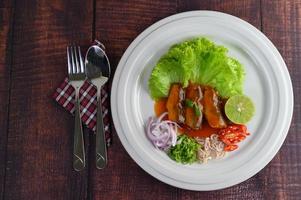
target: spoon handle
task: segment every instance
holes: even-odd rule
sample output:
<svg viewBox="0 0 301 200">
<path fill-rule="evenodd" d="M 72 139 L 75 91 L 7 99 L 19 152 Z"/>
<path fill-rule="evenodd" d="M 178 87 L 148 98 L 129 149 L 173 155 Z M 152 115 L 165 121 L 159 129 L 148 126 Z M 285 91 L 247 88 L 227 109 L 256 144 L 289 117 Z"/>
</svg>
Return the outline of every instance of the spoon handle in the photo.
<svg viewBox="0 0 301 200">
<path fill-rule="evenodd" d="M 101 88 L 100 86 L 97 90 L 97 116 L 96 135 L 96 166 L 98 169 L 102 169 L 106 166 L 107 162 L 107 153 L 105 136 L 102 111 L 101 93 Z"/>
</svg>

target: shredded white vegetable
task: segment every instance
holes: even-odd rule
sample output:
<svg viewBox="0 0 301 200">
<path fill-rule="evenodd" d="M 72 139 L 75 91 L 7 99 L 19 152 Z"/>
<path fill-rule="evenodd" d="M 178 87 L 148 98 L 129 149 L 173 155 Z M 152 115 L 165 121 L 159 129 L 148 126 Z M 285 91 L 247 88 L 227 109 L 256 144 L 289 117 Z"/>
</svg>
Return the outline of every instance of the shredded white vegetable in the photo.
<svg viewBox="0 0 301 200">
<path fill-rule="evenodd" d="M 159 118 L 151 117 L 150 118 L 147 125 L 146 130 L 146 134 L 148 138 L 153 144 L 156 147 L 163 150 L 167 150 L 169 147 L 174 146 L 176 145 L 177 137 L 177 127 L 178 125 L 176 123 L 169 120 L 162 120 L 167 114 L 167 112 L 162 114 Z"/>
<path fill-rule="evenodd" d="M 225 156 L 224 145 L 224 143 L 223 142 L 219 140 L 218 135 L 214 134 L 213 133 L 210 137 L 204 138 L 195 138 L 200 145 L 201 143 L 201 146 L 198 151 L 198 158 L 201 163 L 207 163 L 208 161 L 208 160 L 221 158 Z"/>
</svg>

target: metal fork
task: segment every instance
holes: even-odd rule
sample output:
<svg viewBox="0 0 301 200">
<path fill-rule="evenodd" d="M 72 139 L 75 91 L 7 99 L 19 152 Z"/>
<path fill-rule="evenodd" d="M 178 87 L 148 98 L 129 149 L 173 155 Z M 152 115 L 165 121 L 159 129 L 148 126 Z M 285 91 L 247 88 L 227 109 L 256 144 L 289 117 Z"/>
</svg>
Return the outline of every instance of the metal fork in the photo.
<svg viewBox="0 0 301 200">
<path fill-rule="evenodd" d="M 73 158 L 73 167 L 76 171 L 80 171 L 84 169 L 85 165 L 85 154 L 84 145 L 83 132 L 81 118 L 80 113 L 79 92 L 80 88 L 83 84 L 86 77 L 85 72 L 85 67 L 81 54 L 80 47 L 78 46 L 68 46 L 67 49 L 68 68 L 68 72 L 70 84 L 74 87 L 75 91 L 75 118 L 74 135 Z"/>
</svg>

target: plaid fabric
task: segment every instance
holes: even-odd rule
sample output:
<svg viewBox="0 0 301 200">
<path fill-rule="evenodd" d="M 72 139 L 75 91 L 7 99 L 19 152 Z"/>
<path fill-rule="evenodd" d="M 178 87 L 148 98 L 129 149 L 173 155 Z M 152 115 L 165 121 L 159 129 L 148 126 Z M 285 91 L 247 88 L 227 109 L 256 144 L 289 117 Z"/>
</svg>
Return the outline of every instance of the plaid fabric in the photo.
<svg viewBox="0 0 301 200">
<path fill-rule="evenodd" d="M 83 85 L 80 90 L 79 98 L 80 100 L 80 104 L 81 118 L 83 123 L 90 129 L 94 131 L 96 130 L 96 113 L 97 107 L 96 94 L 97 90 L 95 86 L 90 83 L 85 81 Z M 72 114 L 74 114 L 75 108 L 74 109 L 75 97 L 75 90 L 68 82 L 68 78 L 65 78 L 61 84 L 55 91 L 52 97 L 57 103 L 63 107 Z M 103 114 L 104 127 L 107 144 L 108 147 L 111 143 L 110 119 L 109 114 L 109 100 L 107 91 L 108 89 L 107 85 L 103 85 L 101 93 L 101 97 Z"/>
</svg>

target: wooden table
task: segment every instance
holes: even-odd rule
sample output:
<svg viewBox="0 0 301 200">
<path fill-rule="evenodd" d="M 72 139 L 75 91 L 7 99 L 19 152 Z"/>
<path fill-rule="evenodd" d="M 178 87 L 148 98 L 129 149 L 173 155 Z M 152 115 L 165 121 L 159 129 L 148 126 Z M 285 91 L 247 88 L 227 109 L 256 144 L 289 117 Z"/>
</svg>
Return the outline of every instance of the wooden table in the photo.
<svg viewBox="0 0 301 200">
<path fill-rule="evenodd" d="M 48 1 L 18 0 L 14 1 L 2 0 L 0 4 L 0 162 L 0 199 L 56 199 L 180 199 L 301 199 L 301 55 L 301 0 L 224 0 L 174 1 L 170 0 L 136 1 L 98 1 L 88 0 L 84 1 L 58 0 Z M 245 182 L 227 189 L 211 192 L 195 192 L 178 189 L 160 182 L 142 170 L 127 154 L 114 132 L 113 145 L 108 151 L 109 160 L 108 167 L 103 170 L 96 170 L 94 159 L 95 137 L 86 130 L 85 137 L 86 153 L 88 165 L 85 171 L 79 173 L 72 170 L 72 140 L 73 118 L 49 97 L 66 75 L 66 45 L 75 42 L 84 46 L 97 38 L 106 44 L 108 53 L 114 69 L 122 55 L 133 39 L 147 27 L 159 20 L 175 13 L 198 9 L 217 10 L 237 16 L 247 21 L 259 29 L 271 39 L 284 58 L 293 81 L 295 102 L 294 115 L 289 133 L 281 150 L 269 164 L 259 173 Z"/>
</svg>

